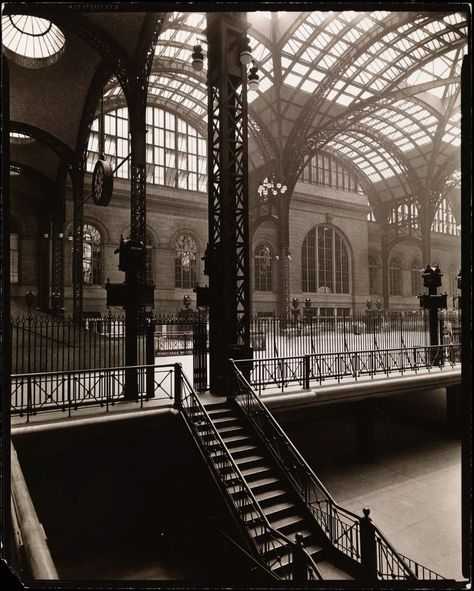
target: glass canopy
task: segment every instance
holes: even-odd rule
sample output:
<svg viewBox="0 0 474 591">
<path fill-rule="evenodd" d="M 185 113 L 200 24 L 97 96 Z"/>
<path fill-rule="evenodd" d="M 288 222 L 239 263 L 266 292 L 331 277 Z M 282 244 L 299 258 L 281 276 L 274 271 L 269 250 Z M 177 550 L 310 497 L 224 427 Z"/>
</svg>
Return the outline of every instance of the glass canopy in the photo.
<svg viewBox="0 0 474 591">
<path fill-rule="evenodd" d="M 412 179 L 418 176 L 422 185 L 433 163 L 439 166 L 449 159 L 454 163 L 447 176 L 459 169 L 460 123 L 460 70 L 463 56 L 467 49 L 467 15 L 460 12 L 406 12 L 384 11 L 364 12 L 344 10 L 304 12 L 247 12 L 252 57 L 257 62 L 260 78 L 258 91 L 249 93 L 249 118 L 257 123 L 249 129 L 265 128 L 271 135 L 278 119 L 283 151 L 295 152 L 294 135 L 298 135 L 300 157 L 307 159 L 322 148 L 352 162 L 369 185 L 385 199 L 396 199 L 413 192 Z M 202 127 L 207 117 L 206 58 L 203 71 L 196 73 L 190 68 L 193 45 L 200 44 L 207 54 L 205 13 L 170 13 L 158 40 L 149 88 L 153 102 L 178 111 L 189 120 L 199 120 Z M 258 156 L 259 144 L 250 137 L 250 163 L 263 162 L 263 155 Z M 107 92 L 112 95 L 121 91 L 112 85 Z"/>
</svg>

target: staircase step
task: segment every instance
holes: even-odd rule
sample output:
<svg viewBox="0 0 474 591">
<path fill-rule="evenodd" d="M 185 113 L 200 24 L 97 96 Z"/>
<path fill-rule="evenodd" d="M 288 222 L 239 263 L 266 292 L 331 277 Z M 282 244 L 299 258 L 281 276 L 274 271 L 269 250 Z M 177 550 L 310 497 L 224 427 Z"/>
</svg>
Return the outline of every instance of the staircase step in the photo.
<svg viewBox="0 0 474 591">
<path fill-rule="evenodd" d="M 260 478 L 273 475 L 274 471 L 267 465 L 263 463 L 258 464 L 260 465 L 256 465 L 240 470 L 245 479 L 249 484 L 253 481 Z"/>
<path fill-rule="evenodd" d="M 355 577 L 350 574 L 345 570 L 339 567 L 332 561 L 326 559 L 321 560 L 315 560 L 317 566 L 324 580 L 355 580 Z"/>
<path fill-rule="evenodd" d="M 258 451 L 258 447 L 256 445 L 252 444 L 248 444 L 246 445 L 241 445 L 233 447 L 230 451 L 235 460 L 240 457 L 245 457 L 248 453 L 252 454 Z"/>
<path fill-rule="evenodd" d="M 255 454 L 253 455 L 243 456 L 233 459 L 238 466 L 241 471 L 257 466 L 261 465 L 266 461 L 265 457 Z"/>
<path fill-rule="evenodd" d="M 269 520 L 273 528 L 274 528 L 286 534 L 287 531 L 292 532 L 298 532 L 299 530 L 304 528 L 304 520 L 299 514 L 295 512 L 295 513 L 281 517 L 277 515 L 275 520 L 269 515 Z"/>
<path fill-rule="evenodd" d="M 273 476 L 267 476 L 254 480 L 248 483 L 250 488 L 254 494 L 258 491 L 260 492 L 264 490 L 268 490 L 270 488 L 274 487 L 280 483 L 279 479 Z"/>
<path fill-rule="evenodd" d="M 241 425 L 237 424 L 233 425 L 223 426 L 220 426 L 214 425 L 221 436 L 222 438 L 223 436 L 229 434 L 244 433 L 244 429 Z M 207 424 L 202 424 L 204 425 L 198 425 L 198 430 L 207 428 Z"/>
<path fill-rule="evenodd" d="M 266 490 L 259 493 L 255 494 L 256 499 L 262 507 L 265 507 L 274 504 L 272 503 L 283 501 L 288 499 L 288 492 L 279 488 L 273 488 L 275 489 Z"/>
<path fill-rule="evenodd" d="M 225 409 L 230 410 L 231 408 L 228 402 L 226 401 L 222 401 L 224 402 L 209 403 L 204 405 L 206 409 L 208 412 L 218 410 Z"/>
<path fill-rule="evenodd" d="M 282 501 L 277 501 L 270 505 L 268 505 L 263 509 L 266 516 L 270 521 L 278 516 L 282 516 L 288 512 L 293 512 L 296 510 L 294 502 Z"/>
<path fill-rule="evenodd" d="M 233 454 L 234 447 L 240 447 L 244 445 L 248 445 L 252 440 L 251 436 L 247 434 L 243 434 L 239 435 L 231 435 L 221 436 L 226 445 Z"/>
<path fill-rule="evenodd" d="M 215 418 L 214 416 L 210 416 L 216 428 L 219 430 L 224 427 L 231 426 L 239 425 L 239 418 L 231 415 L 227 416 L 224 416 Z"/>
<path fill-rule="evenodd" d="M 292 564 L 292 553 L 285 553 L 281 555 L 280 560 L 275 561 L 271 569 L 274 572 L 286 567 Z M 320 546 L 316 544 L 314 544 L 304 548 L 313 558 L 313 555 L 317 555 L 322 550 Z M 270 559 L 278 556 L 278 552 L 276 548 L 275 550 L 268 551 L 267 556 Z"/>
</svg>

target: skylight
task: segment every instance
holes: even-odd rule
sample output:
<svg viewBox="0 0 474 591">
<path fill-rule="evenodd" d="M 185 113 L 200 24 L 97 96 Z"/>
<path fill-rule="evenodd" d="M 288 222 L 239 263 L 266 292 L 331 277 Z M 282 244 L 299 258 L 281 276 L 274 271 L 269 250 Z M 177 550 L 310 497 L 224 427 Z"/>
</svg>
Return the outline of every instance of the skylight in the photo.
<svg viewBox="0 0 474 591">
<path fill-rule="evenodd" d="M 48 20 L 28 15 L 10 15 L 2 17 L 2 44 L 7 57 L 17 64 L 27 68 L 36 69 L 48 66 L 56 62 L 64 52 L 65 44 L 65 38 L 60 29 Z"/>
</svg>

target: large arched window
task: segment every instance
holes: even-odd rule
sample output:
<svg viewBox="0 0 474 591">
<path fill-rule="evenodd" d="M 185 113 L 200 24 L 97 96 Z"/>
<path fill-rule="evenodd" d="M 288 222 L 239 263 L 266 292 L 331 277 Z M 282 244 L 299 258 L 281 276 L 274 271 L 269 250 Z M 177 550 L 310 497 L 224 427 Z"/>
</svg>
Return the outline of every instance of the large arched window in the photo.
<svg viewBox="0 0 474 591">
<path fill-rule="evenodd" d="M 378 268 L 377 259 L 373 256 L 368 256 L 369 278 L 369 288 L 370 294 L 378 294 Z"/>
<path fill-rule="evenodd" d="M 98 229 L 92 225 L 86 223 L 83 228 L 83 283 L 86 285 L 94 285 L 102 283 L 102 241 L 100 233 Z"/>
<path fill-rule="evenodd" d="M 176 240 L 175 247 L 175 287 L 188 289 L 194 287 L 196 283 L 196 270 L 197 248 L 195 240 L 190 236 L 186 234 L 180 234 Z"/>
<path fill-rule="evenodd" d="M 398 296 L 402 294 L 401 272 L 401 265 L 400 260 L 396 257 L 391 257 L 389 264 L 389 277 L 390 295 Z"/>
<path fill-rule="evenodd" d="M 443 198 L 438 205 L 431 228 L 433 232 L 442 233 L 455 236 L 460 236 L 460 228 L 457 223 L 453 213 L 452 208 L 446 198 Z"/>
<path fill-rule="evenodd" d="M 420 295 L 422 292 L 422 270 L 421 263 L 419 259 L 415 258 L 412 262 L 411 267 L 411 295 L 414 296 Z"/>
<path fill-rule="evenodd" d="M 255 251 L 254 267 L 255 271 L 255 290 L 260 291 L 272 291 L 272 260 L 270 248 L 268 245 L 264 244 L 257 247 Z"/>
<path fill-rule="evenodd" d="M 302 288 L 303 292 L 324 293 L 349 293 L 349 259 L 347 247 L 344 240 L 338 231 L 329 226 L 321 225 L 311 230 L 305 237 L 302 248 Z"/>
<path fill-rule="evenodd" d="M 147 182 L 178 188 L 199 191 L 207 191 L 207 141 L 193 126 L 174 114 L 161 108 L 149 106 L 146 109 L 146 125 L 147 129 L 146 142 Z M 105 154 L 115 168 L 130 152 L 128 111 L 125 107 L 106 113 L 104 118 L 105 138 Z M 96 118 L 92 125 L 88 144 L 87 171 L 92 172 L 98 156 L 99 123 Z M 130 169 L 127 161 L 117 170 L 116 175 L 123 178 L 130 178 Z"/>
</svg>

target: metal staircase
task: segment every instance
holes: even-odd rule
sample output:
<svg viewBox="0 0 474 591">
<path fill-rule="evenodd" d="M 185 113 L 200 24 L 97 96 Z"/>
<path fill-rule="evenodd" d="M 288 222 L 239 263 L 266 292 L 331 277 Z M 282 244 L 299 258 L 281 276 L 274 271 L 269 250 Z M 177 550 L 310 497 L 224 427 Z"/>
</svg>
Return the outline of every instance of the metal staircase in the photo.
<svg viewBox="0 0 474 591">
<path fill-rule="evenodd" d="M 230 402 L 205 405 L 206 409 L 218 432 L 270 524 L 275 530 L 302 545 L 314 561 L 323 579 L 352 579 L 353 565 L 345 569 L 333 558 L 329 560 L 329 548 L 321 535 L 318 536 L 311 518 L 306 509 L 296 497 L 290 485 L 259 442 L 237 407 Z M 287 579 L 292 573 L 294 566 L 291 555 L 287 554 L 283 560 L 273 565 L 271 571 L 280 578 Z M 261 546 L 265 543 L 265 534 L 261 535 L 258 528 L 249 521 L 247 525 L 254 540 Z"/>
<path fill-rule="evenodd" d="M 183 374 L 176 382 L 175 393 L 176 404 L 208 467 L 241 533 L 245 549 L 261 567 L 261 574 L 272 580 L 290 580 L 298 584 L 313 580 L 335 580 L 354 579 L 369 584 L 382 580 L 439 580 L 443 577 L 397 552 L 372 521 L 366 509 L 362 517 L 350 512 L 336 503 L 252 389 L 243 375 L 234 364 L 236 394 L 223 402 L 204 405 Z"/>
</svg>

